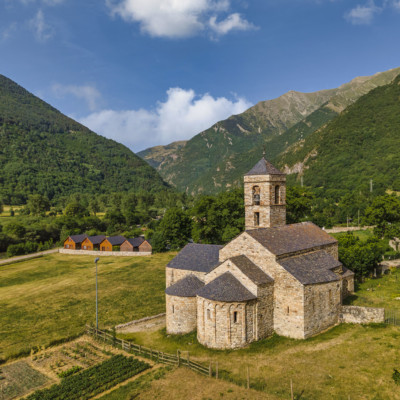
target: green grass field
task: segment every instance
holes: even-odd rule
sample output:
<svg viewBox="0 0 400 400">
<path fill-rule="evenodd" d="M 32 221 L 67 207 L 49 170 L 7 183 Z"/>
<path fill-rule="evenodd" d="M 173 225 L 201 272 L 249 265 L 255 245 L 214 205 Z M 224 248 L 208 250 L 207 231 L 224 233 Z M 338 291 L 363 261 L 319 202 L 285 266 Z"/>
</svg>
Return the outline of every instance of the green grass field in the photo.
<svg viewBox="0 0 400 400">
<path fill-rule="evenodd" d="M 95 323 L 95 268 L 93 256 L 78 256 L 53 254 L 48 256 L 19 263 L 0 266 L 0 358 L 6 358 L 23 350 L 29 351 L 33 346 L 47 345 L 52 341 L 76 335 L 83 331 L 86 323 Z M 135 319 L 160 313 L 165 309 L 164 289 L 165 285 L 165 265 L 171 260 L 175 253 L 155 254 L 150 257 L 102 257 L 98 263 L 99 303 L 99 327 L 109 327 Z"/>
</svg>

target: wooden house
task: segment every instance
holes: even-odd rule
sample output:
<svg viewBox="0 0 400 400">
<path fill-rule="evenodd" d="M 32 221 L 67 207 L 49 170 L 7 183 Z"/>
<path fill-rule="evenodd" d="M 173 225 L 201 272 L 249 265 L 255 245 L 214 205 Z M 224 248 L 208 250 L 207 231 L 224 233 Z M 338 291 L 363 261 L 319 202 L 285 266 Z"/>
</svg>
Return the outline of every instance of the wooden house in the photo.
<svg viewBox="0 0 400 400">
<path fill-rule="evenodd" d="M 85 234 L 81 234 L 79 235 L 74 235 L 68 236 L 68 237 L 64 242 L 64 248 L 67 249 L 77 250 L 81 249 L 82 242 L 87 238 L 87 235 Z"/>
<path fill-rule="evenodd" d="M 126 238 L 122 236 L 113 236 L 105 239 L 100 243 L 100 250 L 103 251 L 113 251 L 113 249 L 117 248 L 117 251 L 120 250 L 120 245 L 121 247 L 122 243 L 126 241 Z"/>
<path fill-rule="evenodd" d="M 98 235 L 96 236 L 90 236 L 88 237 L 82 242 L 81 247 L 82 250 L 100 250 L 100 243 L 106 239 L 106 236 L 104 235 Z"/>
<path fill-rule="evenodd" d="M 128 239 L 124 241 L 120 247 L 120 250 L 122 251 L 131 252 L 129 251 L 138 252 L 152 252 L 152 247 L 150 243 L 142 237 L 135 237 L 137 238 Z"/>
</svg>

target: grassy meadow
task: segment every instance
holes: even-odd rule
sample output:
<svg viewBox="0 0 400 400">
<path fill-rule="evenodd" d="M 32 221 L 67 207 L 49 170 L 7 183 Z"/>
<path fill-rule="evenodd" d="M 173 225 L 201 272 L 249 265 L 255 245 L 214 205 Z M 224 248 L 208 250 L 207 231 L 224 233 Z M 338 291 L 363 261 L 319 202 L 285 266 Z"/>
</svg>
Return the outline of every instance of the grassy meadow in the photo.
<svg viewBox="0 0 400 400">
<path fill-rule="evenodd" d="M 0 266 L 0 359 L 9 357 L 24 350 L 28 351 L 34 346 L 45 346 L 54 341 L 76 335 L 83 331 L 85 323 L 95 323 L 95 271 L 94 256 L 80 256 L 57 254 L 47 256 L 22 262 Z M 135 319 L 164 312 L 165 306 L 164 292 L 165 282 L 165 266 L 176 253 L 155 254 L 150 257 L 101 257 L 98 264 L 99 306 L 99 327 L 109 327 Z"/>
</svg>

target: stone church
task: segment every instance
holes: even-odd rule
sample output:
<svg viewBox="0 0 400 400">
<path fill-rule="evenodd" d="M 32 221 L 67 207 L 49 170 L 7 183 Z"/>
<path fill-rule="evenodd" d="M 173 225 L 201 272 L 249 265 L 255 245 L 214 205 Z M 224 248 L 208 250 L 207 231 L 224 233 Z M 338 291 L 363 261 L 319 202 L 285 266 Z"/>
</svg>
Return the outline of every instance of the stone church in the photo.
<svg viewBox="0 0 400 400">
<path fill-rule="evenodd" d="M 338 323 L 342 299 L 354 290 L 354 273 L 343 266 L 338 260 L 338 241 L 311 222 L 286 225 L 286 176 L 263 157 L 244 177 L 245 231 L 224 246 L 192 243 L 185 246 L 166 267 L 166 316 L 167 332 L 171 334 L 182 334 L 197 330 L 198 341 L 208 347 L 221 349 L 243 347 L 251 342 L 265 338 L 275 332 L 280 335 L 300 339 L 308 338 Z"/>
</svg>

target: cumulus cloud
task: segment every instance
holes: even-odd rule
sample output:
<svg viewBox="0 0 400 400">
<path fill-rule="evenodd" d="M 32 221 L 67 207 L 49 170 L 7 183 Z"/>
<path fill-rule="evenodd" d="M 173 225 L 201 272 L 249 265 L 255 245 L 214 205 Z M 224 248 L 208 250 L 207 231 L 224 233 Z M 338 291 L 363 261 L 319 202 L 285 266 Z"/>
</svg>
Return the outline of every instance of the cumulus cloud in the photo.
<svg viewBox="0 0 400 400">
<path fill-rule="evenodd" d="M 79 86 L 77 85 L 67 85 L 55 84 L 52 86 L 52 90 L 55 95 L 59 97 L 63 97 L 66 95 L 72 95 L 80 99 L 83 99 L 87 104 L 88 108 L 92 111 L 96 110 L 98 103 L 102 98 L 101 94 L 94 86 L 86 85 Z"/>
<path fill-rule="evenodd" d="M 217 16 L 212 16 L 209 21 L 210 27 L 218 34 L 222 35 L 226 34 L 232 30 L 247 30 L 257 28 L 252 24 L 247 21 L 248 20 L 243 19 L 239 13 L 234 13 L 230 15 L 225 19 L 217 23 Z"/>
<path fill-rule="evenodd" d="M 52 28 L 45 21 L 44 14 L 42 10 L 39 10 L 36 14 L 34 18 L 32 18 L 29 22 L 29 24 L 34 33 L 35 36 L 37 40 L 41 42 L 45 42 L 46 41 L 52 37 L 54 32 Z"/>
<path fill-rule="evenodd" d="M 7 40 L 16 32 L 17 28 L 17 24 L 14 22 L 13 22 L 6 28 L 1 32 L 1 41 L 5 41 Z"/>
<path fill-rule="evenodd" d="M 367 25 L 371 23 L 376 14 L 380 13 L 383 8 L 376 6 L 373 0 L 369 0 L 365 5 L 358 5 L 354 8 L 349 11 L 345 14 L 345 18 L 350 22 L 355 25 Z"/>
<path fill-rule="evenodd" d="M 83 124 L 96 132 L 120 142 L 136 151 L 149 147 L 162 144 L 164 145 L 174 141 L 189 139 L 198 133 L 208 128 L 218 121 L 226 118 L 233 114 L 241 113 L 252 105 L 243 98 L 235 97 L 232 101 L 224 97 L 215 98 L 209 94 L 197 96 L 193 90 L 187 90 L 180 88 L 170 88 L 167 92 L 167 99 L 163 102 L 158 102 L 155 108 L 151 110 L 142 109 L 121 111 L 111 110 L 104 110 L 93 113 L 79 120 Z"/>
<path fill-rule="evenodd" d="M 400 11 L 400 0 L 394 0 L 392 3 L 392 5 L 395 9 Z"/>
<path fill-rule="evenodd" d="M 253 25 L 247 21 L 237 13 L 229 14 L 224 21 L 217 23 L 217 17 L 223 13 L 227 13 L 230 8 L 230 0 L 106 0 L 107 4 L 111 11 L 112 15 L 117 15 L 126 21 L 139 23 L 142 32 L 154 37 L 182 38 L 192 36 L 206 30 L 212 30 L 220 35 L 225 34 L 234 29 L 244 30 L 253 29 Z"/>
</svg>

